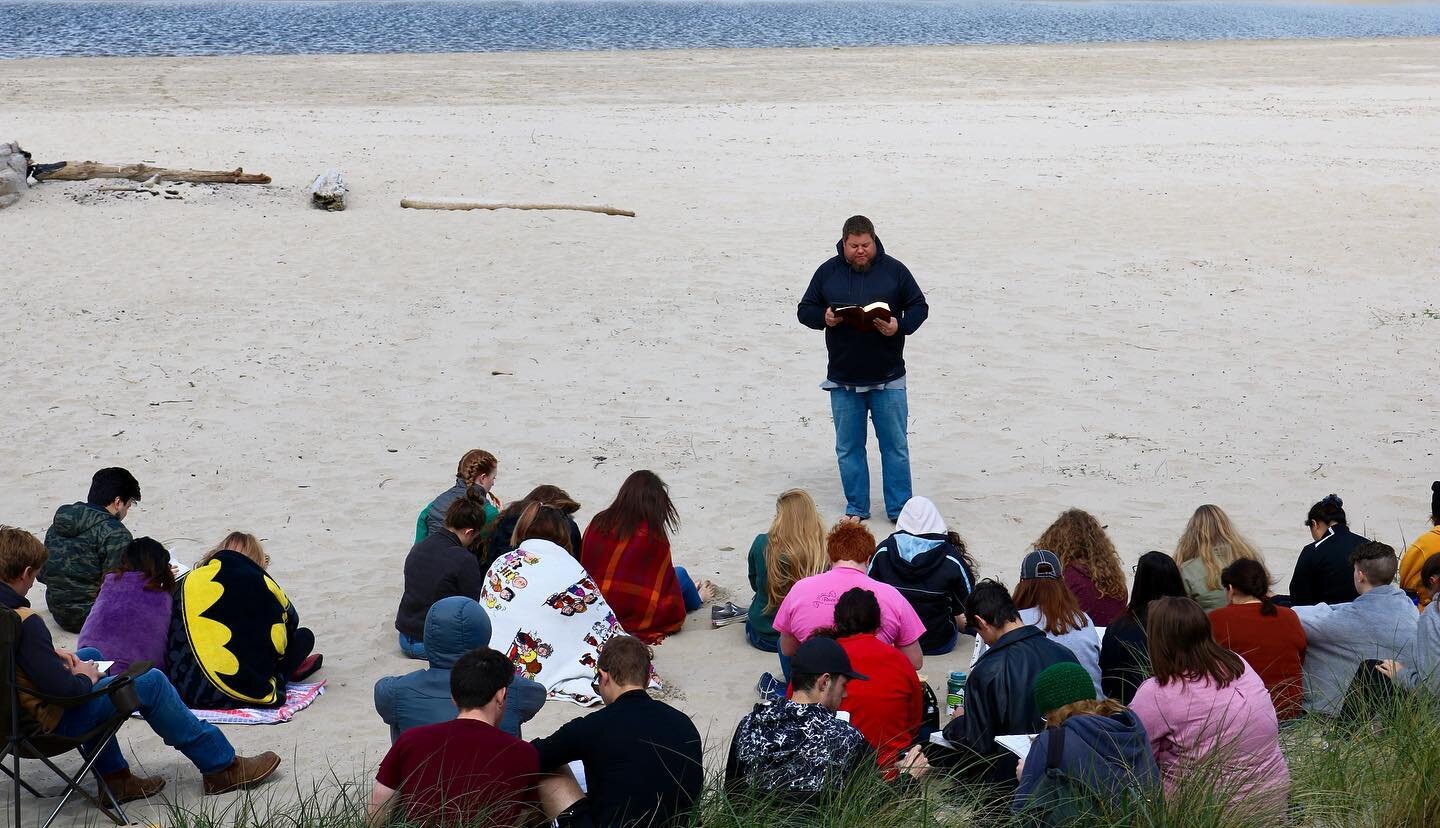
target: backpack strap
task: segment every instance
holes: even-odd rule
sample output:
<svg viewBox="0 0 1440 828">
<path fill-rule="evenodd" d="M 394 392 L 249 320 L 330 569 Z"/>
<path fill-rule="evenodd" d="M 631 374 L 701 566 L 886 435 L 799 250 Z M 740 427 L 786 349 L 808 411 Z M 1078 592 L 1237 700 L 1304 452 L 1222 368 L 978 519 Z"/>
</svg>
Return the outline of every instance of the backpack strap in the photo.
<svg viewBox="0 0 1440 828">
<path fill-rule="evenodd" d="M 1046 770 L 1060 770 L 1063 757 L 1064 732 L 1062 727 L 1047 727 L 1048 737 L 1046 763 Z"/>
</svg>

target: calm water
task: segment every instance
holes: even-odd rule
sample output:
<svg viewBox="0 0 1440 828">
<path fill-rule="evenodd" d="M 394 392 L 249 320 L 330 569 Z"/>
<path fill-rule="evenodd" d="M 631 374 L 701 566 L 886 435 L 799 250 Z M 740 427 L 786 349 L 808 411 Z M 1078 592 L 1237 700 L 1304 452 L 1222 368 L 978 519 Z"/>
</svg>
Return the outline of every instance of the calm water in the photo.
<svg viewBox="0 0 1440 828">
<path fill-rule="evenodd" d="M 446 2 L 285 0 L 250 2 L 25 2 L 0 0 L 0 58 L 69 55 L 180 55 L 622 49 L 996 43 L 1032 43 L 1259 38 L 1320 38 L 1440 35 L 1440 4 L 1384 6 L 1294 5 L 1188 2 L 1019 2 L 1015 0 L 932 0 L 928 2 L 866 2 L 862 0 L 819 0 L 784 2 L 667 2 L 450 0 Z"/>
</svg>

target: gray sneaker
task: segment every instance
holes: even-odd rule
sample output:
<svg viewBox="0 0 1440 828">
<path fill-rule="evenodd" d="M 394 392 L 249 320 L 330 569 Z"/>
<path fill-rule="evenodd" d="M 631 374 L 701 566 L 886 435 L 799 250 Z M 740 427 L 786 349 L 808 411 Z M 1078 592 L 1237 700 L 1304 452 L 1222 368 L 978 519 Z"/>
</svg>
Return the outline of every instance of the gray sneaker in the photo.
<svg viewBox="0 0 1440 828">
<path fill-rule="evenodd" d="M 747 610 L 728 601 L 724 604 L 713 606 L 711 610 L 711 620 L 712 628 L 716 628 L 740 621 L 744 621 L 747 617 Z"/>
</svg>

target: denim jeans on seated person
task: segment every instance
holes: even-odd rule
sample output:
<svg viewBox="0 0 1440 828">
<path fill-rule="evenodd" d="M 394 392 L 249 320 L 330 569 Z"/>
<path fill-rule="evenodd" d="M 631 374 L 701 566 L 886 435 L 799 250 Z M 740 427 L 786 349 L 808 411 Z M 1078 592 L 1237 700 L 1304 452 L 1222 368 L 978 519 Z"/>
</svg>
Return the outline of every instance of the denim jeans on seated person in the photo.
<svg viewBox="0 0 1440 828">
<path fill-rule="evenodd" d="M 912 493 L 907 435 L 908 405 L 905 389 L 876 390 L 862 393 L 839 388 L 829 390 L 836 441 L 836 452 L 841 480 L 846 499 L 846 514 L 868 519 L 870 515 L 870 482 L 866 444 L 868 432 L 867 415 L 873 423 L 880 452 L 885 509 L 888 517 L 895 521 Z"/>
<path fill-rule="evenodd" d="M 399 633 L 398 637 L 400 649 L 405 656 L 409 658 L 421 660 L 427 660 L 427 655 L 423 640 L 414 639 L 403 633 Z"/>
<path fill-rule="evenodd" d="M 210 773 L 227 768 L 235 758 L 235 751 L 224 735 L 212 724 L 199 720 L 185 705 L 166 676 L 153 668 L 133 679 L 140 703 L 139 711 L 151 729 L 169 745 L 180 751 L 203 773 Z M 88 731 L 115 714 L 116 710 L 108 697 L 101 696 L 65 712 L 56 729 L 60 735 L 74 736 Z M 102 746 L 93 768 L 102 774 L 114 773 L 129 767 L 113 737 Z M 104 657 L 94 648 L 83 648 L 75 653 L 80 659 L 93 661 Z M 95 686 L 100 689 L 116 680 L 112 677 L 104 677 Z M 94 750 L 96 745 L 87 745 L 87 749 Z"/>
<path fill-rule="evenodd" d="M 703 602 L 694 581 L 684 567 L 676 566 L 674 569 L 681 588 L 686 613 L 694 612 L 702 606 Z"/>
</svg>

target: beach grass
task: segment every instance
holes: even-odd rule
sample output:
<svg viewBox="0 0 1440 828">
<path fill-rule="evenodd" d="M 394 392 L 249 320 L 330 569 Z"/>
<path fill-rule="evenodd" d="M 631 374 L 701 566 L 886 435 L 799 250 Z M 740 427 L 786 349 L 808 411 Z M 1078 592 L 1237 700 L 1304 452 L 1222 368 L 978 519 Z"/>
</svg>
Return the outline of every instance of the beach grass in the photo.
<svg viewBox="0 0 1440 828">
<path fill-rule="evenodd" d="M 1394 828 L 1430 824 L 1440 805 L 1440 696 L 1419 692 L 1378 705 L 1374 721 L 1343 727 L 1325 719 L 1308 718 L 1282 730 L 1282 742 L 1293 781 L 1287 810 L 1278 813 L 1252 801 L 1239 801 L 1218 772 L 1193 771 L 1167 797 L 1154 790 L 1129 803 L 1091 803 L 1088 814 L 1067 824 L 1087 828 L 1246 828 L 1263 825 L 1310 826 L 1314 828 Z M 1011 813 L 1007 802 L 987 798 L 985 791 L 938 777 L 897 790 L 875 778 L 856 779 L 813 807 L 800 807 L 773 798 L 732 795 L 713 779 L 690 824 L 696 828 L 778 828 L 803 825 L 818 828 L 900 828 L 904 826 L 952 826 L 956 828 L 1016 828 L 1031 824 Z M 161 821 L 172 828 L 363 828 L 369 787 L 369 773 L 348 780 L 334 773 L 304 789 L 269 785 L 224 805 L 170 806 Z"/>
</svg>

